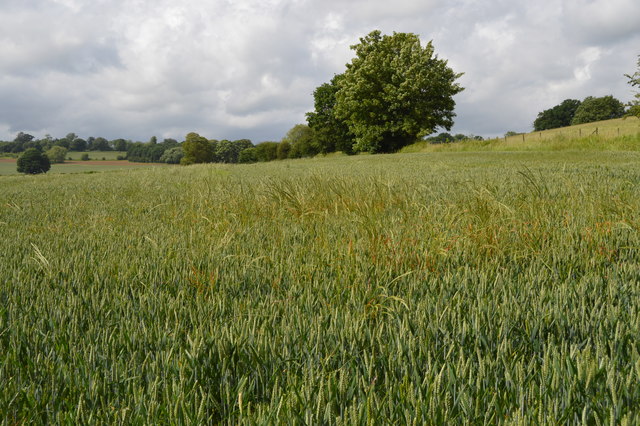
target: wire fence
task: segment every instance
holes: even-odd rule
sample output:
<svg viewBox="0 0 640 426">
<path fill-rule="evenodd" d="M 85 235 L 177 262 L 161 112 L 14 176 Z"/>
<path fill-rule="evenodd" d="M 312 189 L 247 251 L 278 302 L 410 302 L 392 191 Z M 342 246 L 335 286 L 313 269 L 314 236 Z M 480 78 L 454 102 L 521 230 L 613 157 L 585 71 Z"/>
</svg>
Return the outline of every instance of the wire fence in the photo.
<svg viewBox="0 0 640 426">
<path fill-rule="evenodd" d="M 592 136 L 612 137 L 625 136 L 632 136 L 640 134 L 640 119 L 630 118 L 622 121 L 617 120 L 615 125 L 608 125 L 605 123 L 596 123 L 570 127 L 561 129 L 519 134 L 506 136 L 503 138 L 505 142 L 523 142 L 564 138 L 571 139 Z"/>
</svg>

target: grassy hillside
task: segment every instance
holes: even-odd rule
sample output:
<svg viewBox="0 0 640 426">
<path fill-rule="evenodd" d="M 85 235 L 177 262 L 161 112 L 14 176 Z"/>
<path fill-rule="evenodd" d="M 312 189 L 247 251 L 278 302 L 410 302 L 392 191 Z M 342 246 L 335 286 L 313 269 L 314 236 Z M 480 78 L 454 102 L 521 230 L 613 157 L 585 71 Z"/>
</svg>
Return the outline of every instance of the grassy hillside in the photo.
<svg viewBox="0 0 640 426">
<path fill-rule="evenodd" d="M 303 423 L 314 424 L 589 423 L 640 423 L 640 289 L 640 152 L 491 152 L 470 154 L 453 152 L 349 157 L 279 162 L 246 166 L 211 165 L 145 169 L 89 175 L 0 176 L 0 380 L 0 415 L 4 423 Z"/>
<path fill-rule="evenodd" d="M 631 118 L 610 120 L 556 129 L 482 141 L 465 141 L 447 144 L 432 144 L 421 142 L 406 147 L 401 151 L 406 153 L 417 152 L 444 152 L 467 151 L 540 151 L 583 150 L 588 151 L 599 150 L 636 151 L 640 150 L 640 119 L 631 116 Z"/>
</svg>

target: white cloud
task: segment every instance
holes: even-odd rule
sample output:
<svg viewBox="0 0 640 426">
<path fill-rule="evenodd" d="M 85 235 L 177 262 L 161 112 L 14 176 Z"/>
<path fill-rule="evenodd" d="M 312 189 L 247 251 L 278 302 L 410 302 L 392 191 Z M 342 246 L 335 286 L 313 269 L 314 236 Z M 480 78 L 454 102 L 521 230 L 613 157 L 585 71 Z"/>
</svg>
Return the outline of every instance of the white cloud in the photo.
<svg viewBox="0 0 640 426">
<path fill-rule="evenodd" d="M 456 131 L 488 135 L 527 129 L 537 113 L 568 97 L 580 99 L 588 95 L 612 94 L 624 100 L 630 96 L 623 74 L 633 72 L 640 43 L 637 24 L 640 20 L 640 4 L 632 0 L 543 0 L 535 2 L 501 0 L 481 1 L 356 0 L 349 2 L 334 0 L 178 0 L 4 0 L 0 8 L 0 99 L 0 139 L 10 139 L 19 131 L 60 136 L 72 131 L 87 136 L 121 137 L 146 140 L 152 135 L 181 138 L 189 131 L 198 131 L 210 138 L 251 138 L 255 141 L 279 139 L 292 125 L 304 121 L 304 113 L 313 107 L 312 90 L 342 70 L 353 54 L 349 47 L 372 30 L 417 32 L 424 41 L 433 39 L 437 53 L 455 69 L 466 73 L 461 82 L 468 89 L 458 96 Z"/>
</svg>

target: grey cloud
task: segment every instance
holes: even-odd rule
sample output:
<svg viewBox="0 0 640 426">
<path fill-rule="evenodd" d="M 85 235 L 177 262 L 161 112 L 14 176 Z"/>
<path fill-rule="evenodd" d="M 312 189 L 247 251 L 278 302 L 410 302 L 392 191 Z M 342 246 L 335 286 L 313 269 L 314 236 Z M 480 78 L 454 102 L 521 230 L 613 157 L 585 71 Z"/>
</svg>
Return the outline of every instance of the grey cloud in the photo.
<svg viewBox="0 0 640 426">
<path fill-rule="evenodd" d="M 425 41 L 433 39 L 438 55 L 448 60 L 455 71 L 467 73 L 460 81 L 468 89 L 456 97 L 458 114 L 454 131 L 494 136 L 509 130 L 528 130 L 537 112 L 565 99 L 610 93 L 624 100 L 631 98 L 622 74 L 633 72 L 640 42 L 635 22 L 640 22 L 639 5 L 633 0 L 579 0 L 526 2 L 509 0 L 397 1 L 281 0 L 225 0 L 178 2 L 167 0 L 112 1 L 66 0 L 5 0 L 0 8 L 0 54 L 4 58 L 0 65 L 0 139 L 8 139 L 21 130 L 57 136 L 73 131 L 80 134 L 146 140 L 151 135 L 181 139 L 188 131 L 197 131 L 210 138 L 278 140 L 313 107 L 313 89 L 332 78 L 353 57 L 349 46 L 372 30 L 415 32 Z"/>
</svg>

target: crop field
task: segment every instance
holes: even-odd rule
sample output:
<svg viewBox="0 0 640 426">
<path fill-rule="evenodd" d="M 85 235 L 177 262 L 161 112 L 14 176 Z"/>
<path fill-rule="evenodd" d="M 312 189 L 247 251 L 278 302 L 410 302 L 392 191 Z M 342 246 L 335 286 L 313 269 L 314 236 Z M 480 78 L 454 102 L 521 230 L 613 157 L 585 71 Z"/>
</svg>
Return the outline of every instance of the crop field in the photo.
<svg viewBox="0 0 640 426">
<path fill-rule="evenodd" d="M 442 144 L 430 144 L 426 142 L 421 142 L 405 147 L 402 151 L 406 153 L 419 152 L 504 151 L 565 151 L 569 150 L 588 151 L 640 151 L 638 140 L 640 136 L 640 119 L 633 117 L 623 119 L 617 119 L 584 124 L 539 132 L 520 134 L 503 138 L 488 139 L 482 141 L 468 140 L 459 142 Z"/>
<path fill-rule="evenodd" d="M 639 424 L 640 409 L 640 151 L 535 152 L 445 152 L 325 158 L 233 166 L 211 165 L 122 170 L 109 173 L 0 177 L 0 414 L 4 423 L 383 424 Z"/>
<path fill-rule="evenodd" d="M 126 157 L 126 151 L 87 151 L 83 152 L 69 151 L 66 156 L 72 159 L 71 160 L 77 161 L 81 160 L 82 156 L 85 154 L 89 155 L 90 160 L 105 160 L 110 161 L 117 160 L 118 157 Z"/>
<path fill-rule="evenodd" d="M 68 160 L 60 164 L 52 164 L 48 174 L 91 173 L 137 168 L 166 167 L 166 164 L 148 163 L 132 163 L 125 160 L 121 161 L 108 160 L 104 161 L 100 160 L 80 161 L 74 160 L 70 161 Z M 7 175 L 18 175 L 16 163 L 15 159 L 0 158 L 0 176 Z"/>
</svg>

